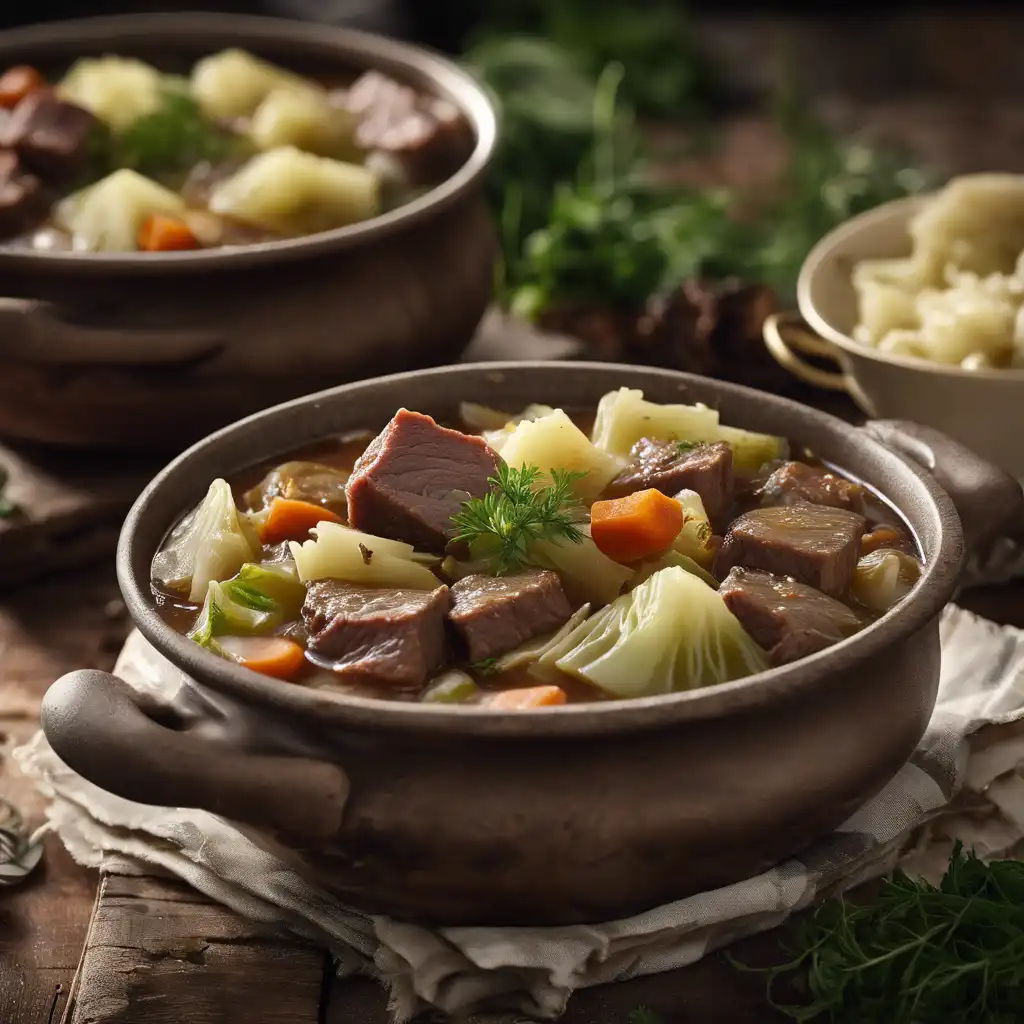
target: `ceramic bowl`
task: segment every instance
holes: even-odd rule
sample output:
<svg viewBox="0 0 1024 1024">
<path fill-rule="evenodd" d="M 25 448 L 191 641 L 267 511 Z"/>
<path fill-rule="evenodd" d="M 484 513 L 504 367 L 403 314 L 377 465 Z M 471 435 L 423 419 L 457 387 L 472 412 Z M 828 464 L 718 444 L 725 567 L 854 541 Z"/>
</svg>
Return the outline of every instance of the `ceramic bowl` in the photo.
<svg viewBox="0 0 1024 1024">
<path fill-rule="evenodd" d="M 47 24 L 0 33 L 0 68 L 25 62 L 57 75 L 78 57 L 111 53 L 140 58 L 166 68 L 187 69 L 199 56 L 237 46 L 308 75 L 341 81 L 373 68 L 458 106 L 476 137 L 472 153 L 456 174 L 423 195 L 370 221 L 301 238 L 191 252 L 94 254 L 0 249 L 0 435 L 63 445 L 177 451 L 224 424 L 262 408 L 348 380 L 458 360 L 492 298 L 495 240 L 481 185 L 496 139 L 495 111 L 483 90 L 457 66 L 425 50 L 365 33 L 317 24 L 239 16 L 187 13 L 162 15 L 131 15 Z"/>
<path fill-rule="evenodd" d="M 42 726 L 57 755 L 93 782 L 124 797 L 152 804 L 202 808 L 269 833 L 300 869 L 346 904 L 403 918 L 462 924 L 563 924 L 609 920 L 758 873 L 832 829 L 888 781 L 912 753 L 932 713 L 939 676 L 938 616 L 955 589 L 964 551 L 1021 513 L 1024 497 L 1015 481 L 946 437 L 915 425 L 881 422 L 861 429 L 796 403 L 738 386 L 669 371 L 589 363 L 509 363 L 448 367 L 351 384 L 271 409 L 214 434 L 177 458 L 148 485 L 124 523 L 117 557 L 119 581 L 130 613 L 143 636 L 191 679 L 172 710 L 155 711 L 113 675 L 85 669 L 55 682 L 44 700 Z M 903 602 L 854 637 L 798 662 L 727 684 L 664 696 L 563 706 L 528 713 L 361 698 L 274 681 L 220 659 L 171 629 L 156 612 L 150 589 L 150 561 L 170 526 L 206 492 L 209 481 L 352 428 L 380 428 L 400 405 L 450 417 L 464 398 L 508 410 L 536 402 L 587 410 L 607 391 L 626 385 L 659 402 L 701 401 L 719 408 L 724 422 L 788 436 L 868 485 L 899 510 L 918 541 L 925 564 L 921 580 Z"/>
<path fill-rule="evenodd" d="M 778 362 L 803 381 L 826 389 L 846 391 L 869 417 L 909 419 L 941 430 L 1024 481 L 1024 369 L 969 370 L 886 353 L 854 341 L 852 333 L 858 318 L 857 301 L 851 278 L 854 265 L 861 260 L 909 256 L 911 248 L 907 225 L 926 197 L 911 197 L 886 204 L 851 219 L 823 238 L 808 255 L 799 275 L 797 289 L 798 312 L 771 316 L 765 324 L 765 343 Z M 823 369 L 801 358 L 807 355 L 835 363 L 838 370 Z"/>
</svg>

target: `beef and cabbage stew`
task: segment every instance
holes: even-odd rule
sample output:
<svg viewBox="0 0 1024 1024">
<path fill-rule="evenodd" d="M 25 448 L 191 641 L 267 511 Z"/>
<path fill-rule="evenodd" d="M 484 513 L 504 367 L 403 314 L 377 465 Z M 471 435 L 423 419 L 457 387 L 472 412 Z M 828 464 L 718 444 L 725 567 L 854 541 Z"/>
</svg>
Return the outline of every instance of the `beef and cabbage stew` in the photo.
<svg viewBox="0 0 1024 1024">
<path fill-rule="evenodd" d="M 232 482 L 215 479 L 203 501 L 170 532 L 152 564 L 153 591 L 164 618 L 195 642 L 224 658 L 287 682 L 382 698 L 526 709 L 572 702 L 644 697 L 717 684 L 795 661 L 851 636 L 906 596 L 922 567 L 910 531 L 869 491 L 776 437 L 727 426 L 706 406 L 652 404 L 639 391 L 623 389 L 604 395 L 594 417 L 572 416 L 560 409 L 533 405 L 516 414 L 464 403 L 457 428 L 402 408 L 377 436 L 347 437 Z"/>
<path fill-rule="evenodd" d="M 460 111 L 448 101 L 418 92 L 374 70 L 341 88 L 319 83 L 234 48 L 202 58 L 186 75 L 171 75 L 137 59 L 114 56 L 80 59 L 57 80 L 48 81 L 37 69 L 21 65 L 0 74 L 0 240 L 31 249 L 96 252 L 181 251 L 302 236 L 365 221 L 450 177 L 474 147 L 472 130 Z"/>
</svg>

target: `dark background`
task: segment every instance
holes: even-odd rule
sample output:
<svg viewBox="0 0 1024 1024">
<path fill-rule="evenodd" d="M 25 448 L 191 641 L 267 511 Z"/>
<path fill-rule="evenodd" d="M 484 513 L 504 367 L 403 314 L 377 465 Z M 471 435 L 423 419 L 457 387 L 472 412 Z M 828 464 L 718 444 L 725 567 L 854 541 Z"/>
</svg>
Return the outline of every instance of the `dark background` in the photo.
<svg viewBox="0 0 1024 1024">
<path fill-rule="evenodd" d="M 863 2 L 785 3 L 763 4 L 707 1 L 680 3 L 693 27 L 693 33 L 736 87 L 751 92 L 769 91 L 780 50 L 795 54 L 804 84 L 817 94 L 886 100 L 900 95 L 950 93 L 969 100 L 1024 95 L 1024 62 L 1020 58 L 1024 14 L 998 5 L 945 2 L 925 4 Z M 458 52 L 471 37 L 485 11 L 488 22 L 527 31 L 545 0 L 269 0 L 212 0 L 175 3 L 157 0 L 34 0 L 0 3 L 0 28 L 55 19 L 140 11 L 203 10 L 299 17 L 343 23 L 407 38 L 450 52 Z M 591 0 L 595 18 L 612 5 L 636 10 L 645 0 Z"/>
</svg>

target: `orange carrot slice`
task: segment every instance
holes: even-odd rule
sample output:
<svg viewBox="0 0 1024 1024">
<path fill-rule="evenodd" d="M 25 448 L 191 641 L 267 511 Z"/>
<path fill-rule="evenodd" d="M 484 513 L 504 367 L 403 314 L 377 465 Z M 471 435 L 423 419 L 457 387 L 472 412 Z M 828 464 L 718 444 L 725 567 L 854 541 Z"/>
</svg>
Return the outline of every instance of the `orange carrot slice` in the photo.
<svg viewBox="0 0 1024 1024">
<path fill-rule="evenodd" d="M 11 67 L 0 78 L 0 108 L 13 109 L 28 95 L 45 86 L 45 80 L 39 71 L 28 65 Z"/>
<path fill-rule="evenodd" d="M 303 540 L 307 538 L 309 531 L 322 521 L 342 523 L 343 519 L 335 513 L 320 505 L 300 500 L 275 497 L 272 502 L 259 529 L 261 542 L 265 544 L 276 544 L 286 540 Z"/>
<path fill-rule="evenodd" d="M 138 233 L 137 243 L 140 250 L 151 252 L 192 250 L 199 247 L 199 241 L 186 223 L 176 218 L 155 213 L 146 218 Z"/>
<path fill-rule="evenodd" d="M 655 489 L 647 489 L 617 499 L 595 502 L 591 509 L 591 535 L 596 546 L 608 557 L 621 563 L 629 563 L 661 553 L 669 547 L 682 528 L 684 519 L 682 508 L 678 502 Z"/>
<path fill-rule="evenodd" d="M 303 666 L 305 661 L 303 648 L 297 643 L 284 637 L 247 637 L 225 636 L 218 638 L 217 643 L 226 654 L 243 666 L 259 673 L 283 680 L 292 680 Z"/>
<path fill-rule="evenodd" d="M 529 688 L 515 689 L 499 692 L 490 697 L 487 702 L 489 706 L 497 710 L 523 710 L 549 706 L 561 705 L 567 703 L 567 695 L 560 687 L 551 685 Z"/>
</svg>

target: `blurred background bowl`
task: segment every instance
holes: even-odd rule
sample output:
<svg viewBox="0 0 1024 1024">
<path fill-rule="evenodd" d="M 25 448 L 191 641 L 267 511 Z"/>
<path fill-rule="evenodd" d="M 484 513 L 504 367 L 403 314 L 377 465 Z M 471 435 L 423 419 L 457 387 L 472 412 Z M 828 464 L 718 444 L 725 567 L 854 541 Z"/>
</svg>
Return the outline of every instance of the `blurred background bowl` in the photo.
<svg viewBox="0 0 1024 1024">
<path fill-rule="evenodd" d="M 482 192 L 482 180 L 496 141 L 496 119 L 491 102 L 471 77 L 447 60 L 417 47 L 353 30 L 302 22 L 217 14 L 123 15 L 43 25 L 0 33 L 0 68 L 22 63 L 59 71 L 80 57 L 114 53 L 163 65 L 192 61 L 223 48 L 240 47 L 306 75 L 346 80 L 372 68 L 456 105 L 471 126 L 476 142 L 468 160 L 454 175 L 423 195 L 373 220 L 304 238 L 188 253 L 94 254 L 0 251 L 0 436 L 53 444 L 140 450 L 178 450 L 217 427 L 272 404 L 344 381 L 458 360 L 492 299 L 496 243 Z"/>
</svg>

